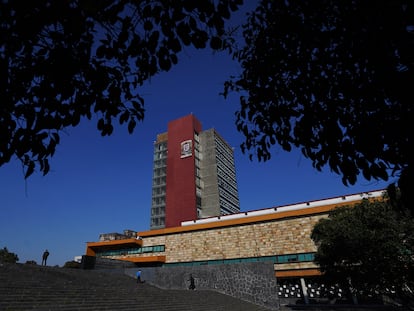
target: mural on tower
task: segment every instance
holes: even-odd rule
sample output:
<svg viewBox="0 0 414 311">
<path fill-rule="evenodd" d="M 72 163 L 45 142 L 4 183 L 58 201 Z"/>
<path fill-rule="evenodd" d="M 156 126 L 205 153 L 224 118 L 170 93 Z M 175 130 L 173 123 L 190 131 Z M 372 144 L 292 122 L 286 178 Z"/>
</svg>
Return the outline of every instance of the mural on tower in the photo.
<svg viewBox="0 0 414 311">
<path fill-rule="evenodd" d="M 185 158 L 191 156 L 192 156 L 192 140 L 187 140 L 182 142 L 181 143 L 181 158 Z"/>
</svg>

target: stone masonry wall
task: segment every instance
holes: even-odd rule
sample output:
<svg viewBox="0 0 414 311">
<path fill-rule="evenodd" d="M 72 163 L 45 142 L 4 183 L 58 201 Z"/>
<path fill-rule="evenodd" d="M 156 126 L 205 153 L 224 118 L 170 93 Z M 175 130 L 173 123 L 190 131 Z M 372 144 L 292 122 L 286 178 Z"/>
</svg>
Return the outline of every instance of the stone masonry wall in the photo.
<svg viewBox="0 0 414 311">
<path fill-rule="evenodd" d="M 267 256 L 312 252 L 316 252 L 316 247 L 310 237 L 311 232 L 314 226 L 322 217 L 326 217 L 326 215 L 311 216 L 294 218 L 258 223 L 187 232 L 183 232 L 159 236 L 147 237 L 143 237 L 143 246 L 165 245 L 165 252 L 154 253 L 151 255 L 165 255 L 167 263 L 240 258 Z M 133 257 L 144 257 L 149 256 L 146 254 L 138 254 L 129 256 Z"/>
<path fill-rule="evenodd" d="M 179 289 L 188 290 L 190 273 L 195 279 L 196 290 L 212 290 L 263 306 L 272 310 L 279 310 L 279 299 L 277 293 L 277 285 L 273 270 L 273 264 L 269 262 L 256 262 L 254 263 L 245 263 L 223 264 L 199 266 L 170 266 L 141 268 L 143 280 L 158 287 L 168 289 Z M 131 269 L 129 268 L 124 272 L 134 278 L 137 268 Z"/>
</svg>

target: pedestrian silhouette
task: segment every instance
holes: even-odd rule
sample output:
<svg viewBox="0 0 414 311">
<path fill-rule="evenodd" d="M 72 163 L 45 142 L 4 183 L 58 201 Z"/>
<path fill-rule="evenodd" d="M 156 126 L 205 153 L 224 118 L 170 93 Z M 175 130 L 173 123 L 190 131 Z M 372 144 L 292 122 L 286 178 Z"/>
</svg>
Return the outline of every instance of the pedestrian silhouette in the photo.
<svg viewBox="0 0 414 311">
<path fill-rule="evenodd" d="M 47 257 L 48 259 L 49 253 L 47 249 L 46 249 L 43 254 L 42 259 L 42 265 L 45 265 L 46 267 L 47 261 Z"/>
<path fill-rule="evenodd" d="M 192 275 L 193 274 L 190 274 L 189 283 L 190 281 L 189 289 L 191 290 L 195 290 L 195 281 Z"/>
</svg>

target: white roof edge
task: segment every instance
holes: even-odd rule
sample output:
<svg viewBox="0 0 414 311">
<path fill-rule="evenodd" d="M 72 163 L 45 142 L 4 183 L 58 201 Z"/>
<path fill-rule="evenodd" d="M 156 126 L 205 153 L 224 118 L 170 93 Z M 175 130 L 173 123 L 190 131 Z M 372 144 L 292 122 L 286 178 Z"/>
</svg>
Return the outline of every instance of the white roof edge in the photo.
<svg viewBox="0 0 414 311">
<path fill-rule="evenodd" d="M 383 196 L 387 189 L 379 190 L 348 195 L 332 198 L 294 204 L 256 210 L 237 213 L 238 214 L 232 214 L 214 217 L 211 217 L 181 222 L 181 226 L 185 226 L 197 224 L 202 224 L 227 220 L 245 218 L 255 216 L 271 214 L 294 210 L 298 210 L 315 207 L 322 206 L 330 205 L 338 203 L 359 201 L 365 198 L 371 198 Z"/>
</svg>

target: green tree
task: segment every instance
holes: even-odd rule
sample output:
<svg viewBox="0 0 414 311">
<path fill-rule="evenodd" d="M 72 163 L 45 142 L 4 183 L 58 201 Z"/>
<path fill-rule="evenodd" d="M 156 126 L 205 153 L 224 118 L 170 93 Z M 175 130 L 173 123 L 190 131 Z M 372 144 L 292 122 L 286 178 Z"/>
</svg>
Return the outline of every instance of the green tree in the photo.
<svg viewBox="0 0 414 311">
<path fill-rule="evenodd" d="M 0 249 L 0 262 L 7 263 L 15 263 L 19 261 L 19 259 L 17 255 L 8 251 L 9 250 L 5 247 L 2 249 Z"/>
<path fill-rule="evenodd" d="M 414 1 L 404 0 L 362 1 L 331 1 L 327 0 L 305 1 L 263 0 L 251 14 L 243 28 L 245 43 L 232 54 L 241 64 L 242 72 L 225 83 L 224 97 L 234 91 L 240 93 L 240 108 L 236 115 L 237 129 L 246 137 L 241 146 L 242 150 L 260 161 L 266 161 L 271 158 L 272 148 L 278 146 L 286 151 L 299 147 L 304 156 L 310 159 L 317 171 L 327 166 L 334 172 L 342 176 L 344 185 L 354 184 L 358 178 L 388 180 L 389 176 L 411 175 L 408 170 L 411 146 L 409 140 L 411 131 L 414 75 Z"/>
<path fill-rule="evenodd" d="M 38 168 L 45 175 L 49 170 L 49 160 L 60 141 L 60 133 L 67 128 L 77 126 L 82 119 L 96 117 L 98 129 L 103 137 L 113 132 L 113 122 L 127 124 L 128 132 L 132 133 L 137 123 L 144 119 L 144 101 L 139 92 L 139 87 L 152 76 L 167 71 L 178 62 L 178 55 L 184 46 L 192 46 L 198 49 L 207 48 L 220 50 L 226 47 L 225 21 L 230 18 L 231 13 L 239 8 L 243 0 L 198 1 L 188 0 L 121 0 L 83 1 L 71 0 L 17 1 L 0 1 L 0 96 L 2 100 L 0 111 L 0 167 L 16 156 L 23 164 L 26 179 Z"/>
<path fill-rule="evenodd" d="M 341 284 L 344 288 L 348 288 L 350 283 L 355 290 L 364 296 L 373 295 L 390 295 L 394 290 L 397 297 L 410 297 L 414 299 L 412 292 L 414 288 L 414 238 L 412 234 L 414 227 L 414 220 L 409 217 L 404 217 L 393 209 L 389 200 L 377 201 L 364 200 L 353 207 L 347 206 L 337 208 L 330 212 L 329 217 L 321 220 L 314 227 L 311 236 L 317 247 L 317 252 L 315 256 L 315 261 L 319 266 L 327 281 L 334 284 Z"/>
</svg>

